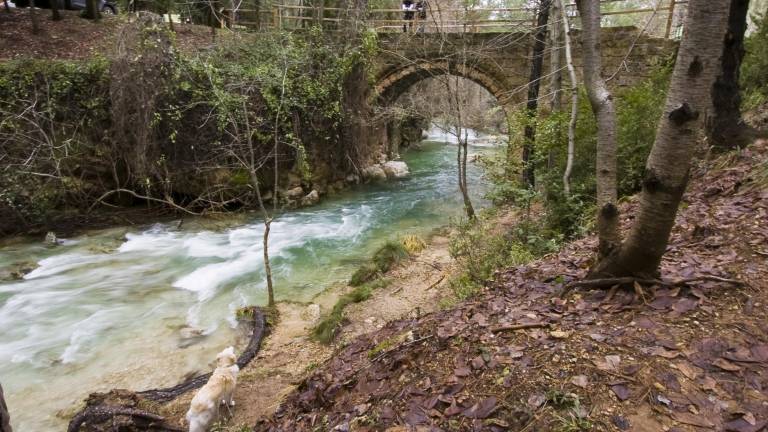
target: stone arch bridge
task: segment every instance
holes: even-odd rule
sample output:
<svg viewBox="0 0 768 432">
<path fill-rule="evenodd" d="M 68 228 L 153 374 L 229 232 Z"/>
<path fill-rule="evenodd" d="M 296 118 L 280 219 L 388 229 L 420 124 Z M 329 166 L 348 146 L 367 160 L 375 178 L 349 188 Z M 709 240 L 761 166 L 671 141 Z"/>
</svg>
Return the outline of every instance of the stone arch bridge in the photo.
<svg viewBox="0 0 768 432">
<path fill-rule="evenodd" d="M 414 34 L 383 33 L 379 35 L 380 53 L 373 68 L 375 78 L 374 93 L 377 105 L 390 105 L 415 83 L 427 78 L 448 73 L 461 76 L 476 82 L 494 96 L 508 113 L 526 100 L 530 68 L 532 38 L 530 33 L 436 33 Z M 604 27 L 601 34 L 604 75 L 610 76 L 619 71 L 609 85 L 614 88 L 631 85 L 648 76 L 655 65 L 674 54 L 678 42 L 669 39 L 638 36 L 639 29 L 633 27 Z M 581 74 L 581 49 L 579 32 L 575 30 L 572 38 L 574 63 L 577 73 Z M 549 51 L 544 55 L 543 88 L 547 85 L 549 71 Z M 631 46 L 632 52 L 626 56 Z"/>
</svg>

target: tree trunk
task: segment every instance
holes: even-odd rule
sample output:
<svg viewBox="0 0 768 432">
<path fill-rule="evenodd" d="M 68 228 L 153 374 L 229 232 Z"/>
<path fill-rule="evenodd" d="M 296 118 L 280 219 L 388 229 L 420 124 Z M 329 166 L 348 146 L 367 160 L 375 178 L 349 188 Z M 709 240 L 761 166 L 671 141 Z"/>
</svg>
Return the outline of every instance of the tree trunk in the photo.
<svg viewBox="0 0 768 432">
<path fill-rule="evenodd" d="M 749 0 L 730 0 L 730 8 L 728 22 L 728 31 L 723 43 L 723 52 L 720 71 L 712 90 L 712 99 L 714 111 L 707 124 L 707 131 L 708 143 L 718 149 L 725 150 L 747 145 L 753 136 L 751 128 L 743 121 L 740 110 L 741 100 L 739 81 L 739 74 L 741 63 L 745 53 L 744 48 L 744 37 L 747 25 L 747 18 L 749 6 Z"/>
<path fill-rule="evenodd" d="M 102 17 L 99 10 L 98 9 L 98 0 L 86 0 L 85 16 L 87 19 L 98 20 Z"/>
<path fill-rule="evenodd" d="M 10 6 L 8 2 L 8 0 L 2 0 L 4 1 L 4 5 L 6 13 L 11 13 Z"/>
<path fill-rule="evenodd" d="M 562 0 L 554 0 L 559 6 L 559 10 L 561 17 L 564 36 L 564 41 L 567 67 L 569 72 L 571 91 L 571 114 L 568 131 L 567 159 L 563 179 L 564 192 L 566 196 L 570 196 L 570 178 L 572 171 L 575 154 L 575 133 L 578 116 L 578 83 L 575 69 L 573 63 L 571 47 L 570 28 L 567 15 L 564 8 L 561 4 Z"/>
<path fill-rule="evenodd" d="M 617 194 L 617 156 L 616 133 L 616 117 L 613 99 L 601 74 L 600 32 L 601 18 L 599 0 L 577 0 L 577 6 L 582 19 L 583 37 L 584 79 L 591 105 L 597 121 L 596 177 L 597 199 L 597 224 L 599 241 L 598 252 L 599 259 L 606 257 L 621 244 L 619 225 L 618 210 L 616 206 Z"/>
<path fill-rule="evenodd" d="M 40 28 L 36 11 L 35 0 L 31 0 L 29 6 L 29 10 L 30 16 L 32 23 L 32 33 L 36 35 L 40 33 Z"/>
<path fill-rule="evenodd" d="M 4 397 L 2 386 L 0 384 L 0 432 L 12 432 L 10 424 L 10 418 L 6 403 Z"/>
<path fill-rule="evenodd" d="M 523 183 L 532 189 L 535 185 L 535 172 L 534 149 L 536 129 L 534 124 L 537 113 L 540 84 L 542 74 L 544 51 L 546 43 L 547 33 L 547 25 L 549 17 L 549 8 L 550 0 L 542 0 L 539 5 L 537 20 L 537 27 L 534 34 L 534 41 L 532 55 L 531 71 L 528 86 L 528 97 L 526 106 L 527 118 L 526 124 L 524 129 L 523 160 Z"/>
<path fill-rule="evenodd" d="M 706 118 L 711 102 L 711 92 L 715 77 L 720 72 L 723 44 L 726 37 L 729 2 L 705 0 L 690 0 L 682 39 L 668 93 L 665 108 L 660 121 L 654 145 L 647 161 L 640 200 L 639 214 L 625 243 L 609 257 L 601 261 L 591 273 L 592 277 L 607 276 L 655 276 L 662 257 L 667 247 L 677 210 L 688 181 L 689 169 L 696 146 L 702 119 Z"/>
<path fill-rule="evenodd" d="M 563 43 L 563 32 L 561 12 L 562 7 L 559 0 L 553 0 L 551 3 L 550 16 L 551 33 L 550 38 L 550 69 L 551 73 L 550 80 L 550 93 L 551 100 L 550 104 L 551 112 L 559 112 L 562 108 L 562 54 L 561 47 Z"/>
<path fill-rule="evenodd" d="M 49 0 L 50 2 L 51 7 L 52 15 L 51 19 L 54 21 L 58 21 L 62 19 L 59 6 L 59 0 Z"/>
</svg>

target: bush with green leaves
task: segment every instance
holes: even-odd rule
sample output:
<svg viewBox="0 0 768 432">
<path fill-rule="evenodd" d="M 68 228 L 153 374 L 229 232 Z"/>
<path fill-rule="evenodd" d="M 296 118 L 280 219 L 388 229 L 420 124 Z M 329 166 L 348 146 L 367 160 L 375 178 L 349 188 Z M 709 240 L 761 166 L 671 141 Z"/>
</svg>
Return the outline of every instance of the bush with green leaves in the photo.
<svg viewBox="0 0 768 432">
<path fill-rule="evenodd" d="M 748 110 L 768 102 L 768 12 L 764 12 L 756 15 L 752 18 L 757 25 L 757 30 L 745 39 L 745 56 L 742 62 L 741 70 L 740 83 L 744 96 L 743 109 Z"/>
</svg>

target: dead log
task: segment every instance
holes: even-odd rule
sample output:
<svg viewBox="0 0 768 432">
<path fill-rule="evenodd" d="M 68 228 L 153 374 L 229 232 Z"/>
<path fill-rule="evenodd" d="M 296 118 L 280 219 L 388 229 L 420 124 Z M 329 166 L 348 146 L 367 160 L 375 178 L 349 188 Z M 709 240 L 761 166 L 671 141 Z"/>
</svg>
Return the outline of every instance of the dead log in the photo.
<svg viewBox="0 0 768 432">
<path fill-rule="evenodd" d="M 139 400 L 144 399 L 162 403 L 168 402 L 189 391 L 202 387 L 212 374 L 208 373 L 191 379 L 173 387 L 135 392 L 123 390 L 114 390 L 106 394 L 97 393 L 90 396 L 85 408 L 81 411 L 70 421 L 67 432 L 79 432 L 84 424 L 88 431 L 114 430 L 139 431 L 154 431 L 158 432 L 171 431 L 184 431 L 176 426 L 166 423 L 164 417 L 138 408 Z M 266 318 L 263 311 L 257 307 L 250 307 L 245 310 L 243 321 L 252 326 L 251 336 L 248 345 L 238 358 L 237 364 L 241 369 L 248 365 L 258 354 L 263 339 L 267 332 Z M 7 432 L 3 428 L 0 432 Z M 105 428 L 99 427 L 105 424 Z M 115 429 L 116 424 L 120 427 Z"/>
<path fill-rule="evenodd" d="M 171 425 L 165 423 L 165 418 L 161 416 L 138 409 L 124 407 L 102 406 L 90 406 L 79 413 L 73 418 L 68 427 L 67 432 L 78 432 L 83 424 L 87 423 L 92 425 L 109 422 L 112 429 L 118 422 L 121 427 L 132 428 L 138 430 L 161 431 L 184 432 L 184 429 Z M 123 419 L 115 419 L 123 416 Z"/>
<path fill-rule="evenodd" d="M 247 319 L 253 327 L 251 337 L 248 345 L 238 358 L 237 365 L 242 369 L 257 355 L 263 338 L 266 332 L 266 320 L 263 311 L 257 307 L 250 307 L 244 314 L 251 317 Z M 208 373 L 193 378 L 187 381 L 172 387 L 160 389 L 155 389 L 138 392 L 137 395 L 156 402 L 167 402 L 191 390 L 202 387 L 210 377 L 212 373 Z"/>
<path fill-rule="evenodd" d="M 12 432 L 10 424 L 10 417 L 4 397 L 2 386 L 0 384 L 0 432 Z"/>
</svg>

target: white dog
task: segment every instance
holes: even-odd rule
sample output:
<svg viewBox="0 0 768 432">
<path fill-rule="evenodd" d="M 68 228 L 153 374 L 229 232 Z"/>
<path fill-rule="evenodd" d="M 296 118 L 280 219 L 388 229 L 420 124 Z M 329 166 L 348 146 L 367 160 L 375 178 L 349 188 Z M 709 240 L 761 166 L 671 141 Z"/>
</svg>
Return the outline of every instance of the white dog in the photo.
<svg viewBox="0 0 768 432">
<path fill-rule="evenodd" d="M 217 366 L 207 383 L 199 390 L 192 400 L 186 418 L 189 423 L 189 432 L 207 432 L 212 424 L 219 416 L 219 408 L 222 403 L 226 404 L 228 409 L 235 405 L 233 398 L 239 368 L 236 364 L 237 359 L 233 347 L 228 347 L 217 355 Z"/>
</svg>

